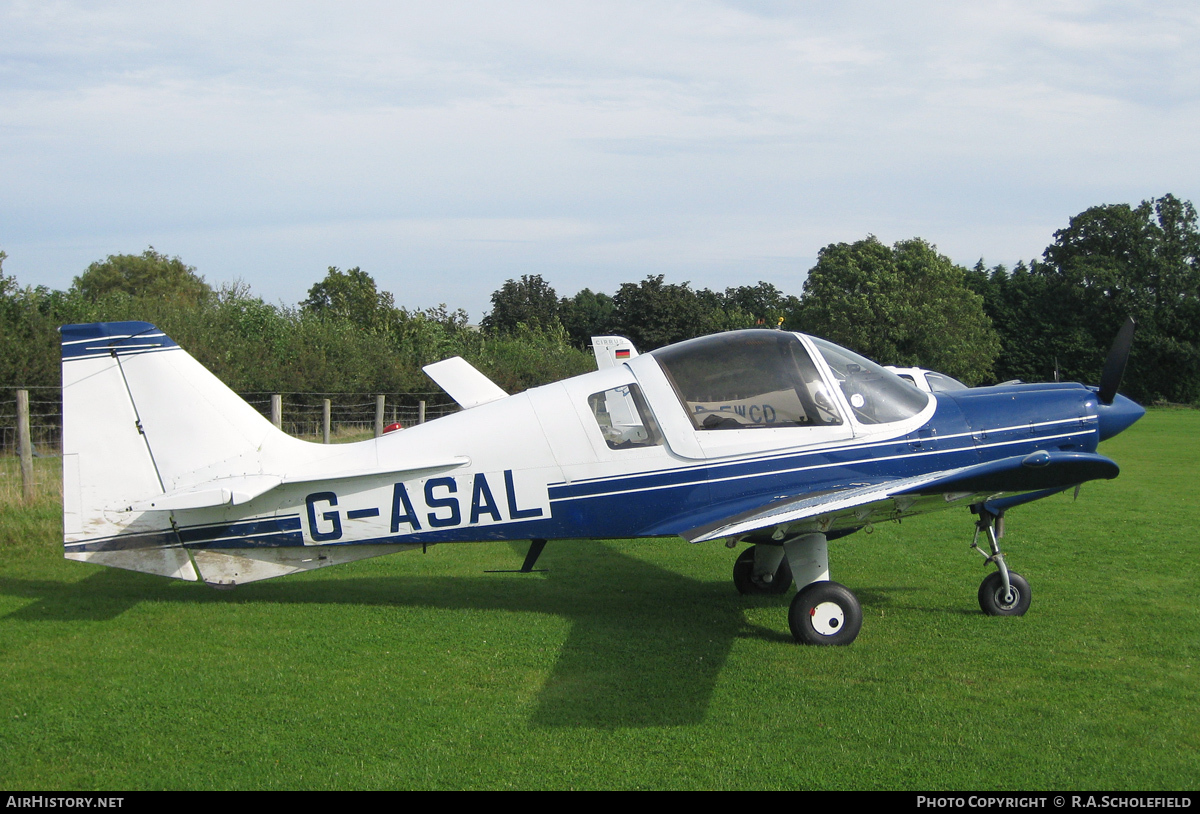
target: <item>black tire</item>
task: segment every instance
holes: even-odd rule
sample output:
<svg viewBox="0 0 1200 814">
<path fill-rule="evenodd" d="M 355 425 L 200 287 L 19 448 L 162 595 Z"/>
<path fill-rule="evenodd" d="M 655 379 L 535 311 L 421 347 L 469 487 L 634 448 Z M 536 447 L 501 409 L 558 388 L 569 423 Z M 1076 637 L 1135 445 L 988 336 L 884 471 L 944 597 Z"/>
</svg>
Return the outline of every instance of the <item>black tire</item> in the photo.
<svg viewBox="0 0 1200 814">
<path fill-rule="evenodd" d="M 755 546 L 750 546 L 739 554 L 733 568 L 733 582 L 739 593 L 745 595 L 781 595 L 788 591 L 792 583 L 792 574 L 786 556 L 781 561 L 771 581 L 765 582 L 755 579 L 754 574 Z"/>
<path fill-rule="evenodd" d="M 1028 582 L 1017 573 L 1009 572 L 1010 586 L 1015 593 L 1015 597 L 1006 597 L 1001 574 L 997 571 L 989 574 L 980 585 L 978 596 L 980 607 L 985 614 L 996 616 L 1020 616 L 1025 614 L 1031 604 L 1031 594 Z"/>
<path fill-rule="evenodd" d="M 820 645 L 848 645 L 855 640 L 861 629 L 863 618 L 860 604 L 852 592 L 843 585 L 830 581 L 814 582 L 801 589 L 793 599 L 789 609 L 789 626 L 796 641 L 801 644 Z"/>
</svg>

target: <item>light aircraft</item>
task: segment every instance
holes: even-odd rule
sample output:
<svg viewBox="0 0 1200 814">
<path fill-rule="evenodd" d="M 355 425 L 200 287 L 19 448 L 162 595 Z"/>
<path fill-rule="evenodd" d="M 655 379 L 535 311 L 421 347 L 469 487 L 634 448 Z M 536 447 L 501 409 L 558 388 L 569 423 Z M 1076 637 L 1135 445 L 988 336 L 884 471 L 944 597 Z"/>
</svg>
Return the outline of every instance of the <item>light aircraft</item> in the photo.
<svg viewBox="0 0 1200 814">
<path fill-rule="evenodd" d="M 152 324 L 122 322 L 62 327 L 64 545 L 67 558 L 225 587 L 438 543 L 497 540 L 532 540 L 523 570 L 530 570 L 547 539 L 681 537 L 694 543 L 724 539 L 730 548 L 746 545 L 733 563 L 733 582 L 743 594 L 782 594 L 796 583 L 788 623 L 797 642 L 848 645 L 861 630 L 862 610 L 851 590 L 830 580 L 827 542 L 877 523 L 946 508 L 969 507 L 976 517 L 974 546 L 996 567 L 979 588 L 980 606 L 989 615 L 1021 615 L 1030 606 L 1029 584 L 1008 568 L 999 544 L 1006 509 L 1119 471 L 1096 447 L 1143 416 L 1142 408 L 1116 393 L 1133 337 L 1132 321 L 1121 330 L 1097 388 L 1076 384 L 1035 384 L 927 394 L 844 348 L 813 336 L 774 330 L 735 331 L 695 339 L 638 355 L 631 345 L 600 370 L 510 396 L 459 357 L 425 368 L 464 410 L 378 439 L 343 445 L 312 444 L 282 433 Z"/>
</svg>

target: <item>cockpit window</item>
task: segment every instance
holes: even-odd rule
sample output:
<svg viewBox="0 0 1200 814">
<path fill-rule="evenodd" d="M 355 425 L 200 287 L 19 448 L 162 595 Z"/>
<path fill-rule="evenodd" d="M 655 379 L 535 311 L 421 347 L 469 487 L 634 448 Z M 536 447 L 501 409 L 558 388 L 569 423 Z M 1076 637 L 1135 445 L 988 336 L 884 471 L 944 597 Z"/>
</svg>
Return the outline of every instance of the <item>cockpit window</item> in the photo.
<svg viewBox="0 0 1200 814">
<path fill-rule="evenodd" d="M 929 395 L 904 381 L 890 371 L 846 349 L 821 339 L 810 337 L 833 372 L 838 385 L 850 404 L 858 421 L 865 424 L 887 423 L 906 419 L 919 413 L 928 403 Z"/>
<path fill-rule="evenodd" d="M 795 335 L 785 332 L 765 330 L 750 330 L 706 336 L 651 352 L 661 366 L 698 429 L 748 429 L 752 428 L 839 425 L 844 421 L 827 392 L 822 378 L 808 353 Z"/>
<path fill-rule="evenodd" d="M 609 448 L 614 449 L 628 449 L 662 444 L 662 435 L 647 406 L 640 390 L 636 384 L 630 384 L 592 394 L 588 400 L 593 415 Z"/>
</svg>

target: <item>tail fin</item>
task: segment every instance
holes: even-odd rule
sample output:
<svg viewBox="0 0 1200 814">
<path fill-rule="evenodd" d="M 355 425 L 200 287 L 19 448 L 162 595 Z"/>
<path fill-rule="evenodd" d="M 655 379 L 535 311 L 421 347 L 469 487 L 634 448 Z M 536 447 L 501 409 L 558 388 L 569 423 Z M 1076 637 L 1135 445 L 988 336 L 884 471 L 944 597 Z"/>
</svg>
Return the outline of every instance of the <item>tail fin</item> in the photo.
<svg viewBox="0 0 1200 814">
<path fill-rule="evenodd" d="M 616 366 L 639 355 L 637 350 L 629 338 L 618 336 L 593 336 L 591 339 L 593 351 L 597 362 L 597 368 L 601 370 Z"/>
<path fill-rule="evenodd" d="M 301 515 L 305 492 L 322 489 L 311 484 L 378 479 L 381 474 L 398 480 L 454 470 L 470 462 L 466 456 L 404 456 L 402 436 L 327 447 L 293 438 L 281 432 L 154 326 L 141 321 L 63 326 L 62 330 L 64 555 L 70 559 L 218 585 L 234 585 L 417 547 L 420 543 L 376 542 L 368 528 L 366 544 L 324 546 L 312 532 L 306 539 Z M 380 446 L 390 449 L 381 459 Z"/>
<path fill-rule="evenodd" d="M 63 326 L 62 333 L 64 538 L 66 557 L 186 579 L 197 580 L 196 570 L 174 531 L 166 509 L 234 502 L 236 494 L 261 493 L 280 481 L 263 470 L 264 448 L 304 444 L 282 433 L 153 325 L 142 321 Z"/>
</svg>

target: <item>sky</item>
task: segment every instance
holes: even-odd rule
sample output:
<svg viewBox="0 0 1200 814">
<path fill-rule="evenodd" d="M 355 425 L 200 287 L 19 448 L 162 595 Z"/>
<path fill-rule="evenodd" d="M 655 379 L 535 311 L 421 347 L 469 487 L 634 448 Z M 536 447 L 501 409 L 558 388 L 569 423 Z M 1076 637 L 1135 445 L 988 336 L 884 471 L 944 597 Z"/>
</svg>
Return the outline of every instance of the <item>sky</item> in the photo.
<svg viewBox="0 0 1200 814">
<path fill-rule="evenodd" d="M 1200 5 L 1193 2 L 772 2 L 305 2 L 0 2 L 0 249 L 8 255 L 2 269 L 20 284 L 65 289 L 92 261 L 148 248 L 182 259 L 214 286 L 239 281 L 268 302 L 295 305 L 331 266 L 363 268 L 405 308 L 463 307 L 476 322 L 490 309 L 490 295 L 508 279 L 539 273 L 564 297 L 586 288 L 607 293 L 652 274 L 717 290 L 764 281 L 797 295 L 822 246 L 876 236 L 887 244 L 919 236 L 963 266 L 1035 260 L 1073 216 L 1092 206 L 1161 197 L 1200 198 Z"/>
</svg>

